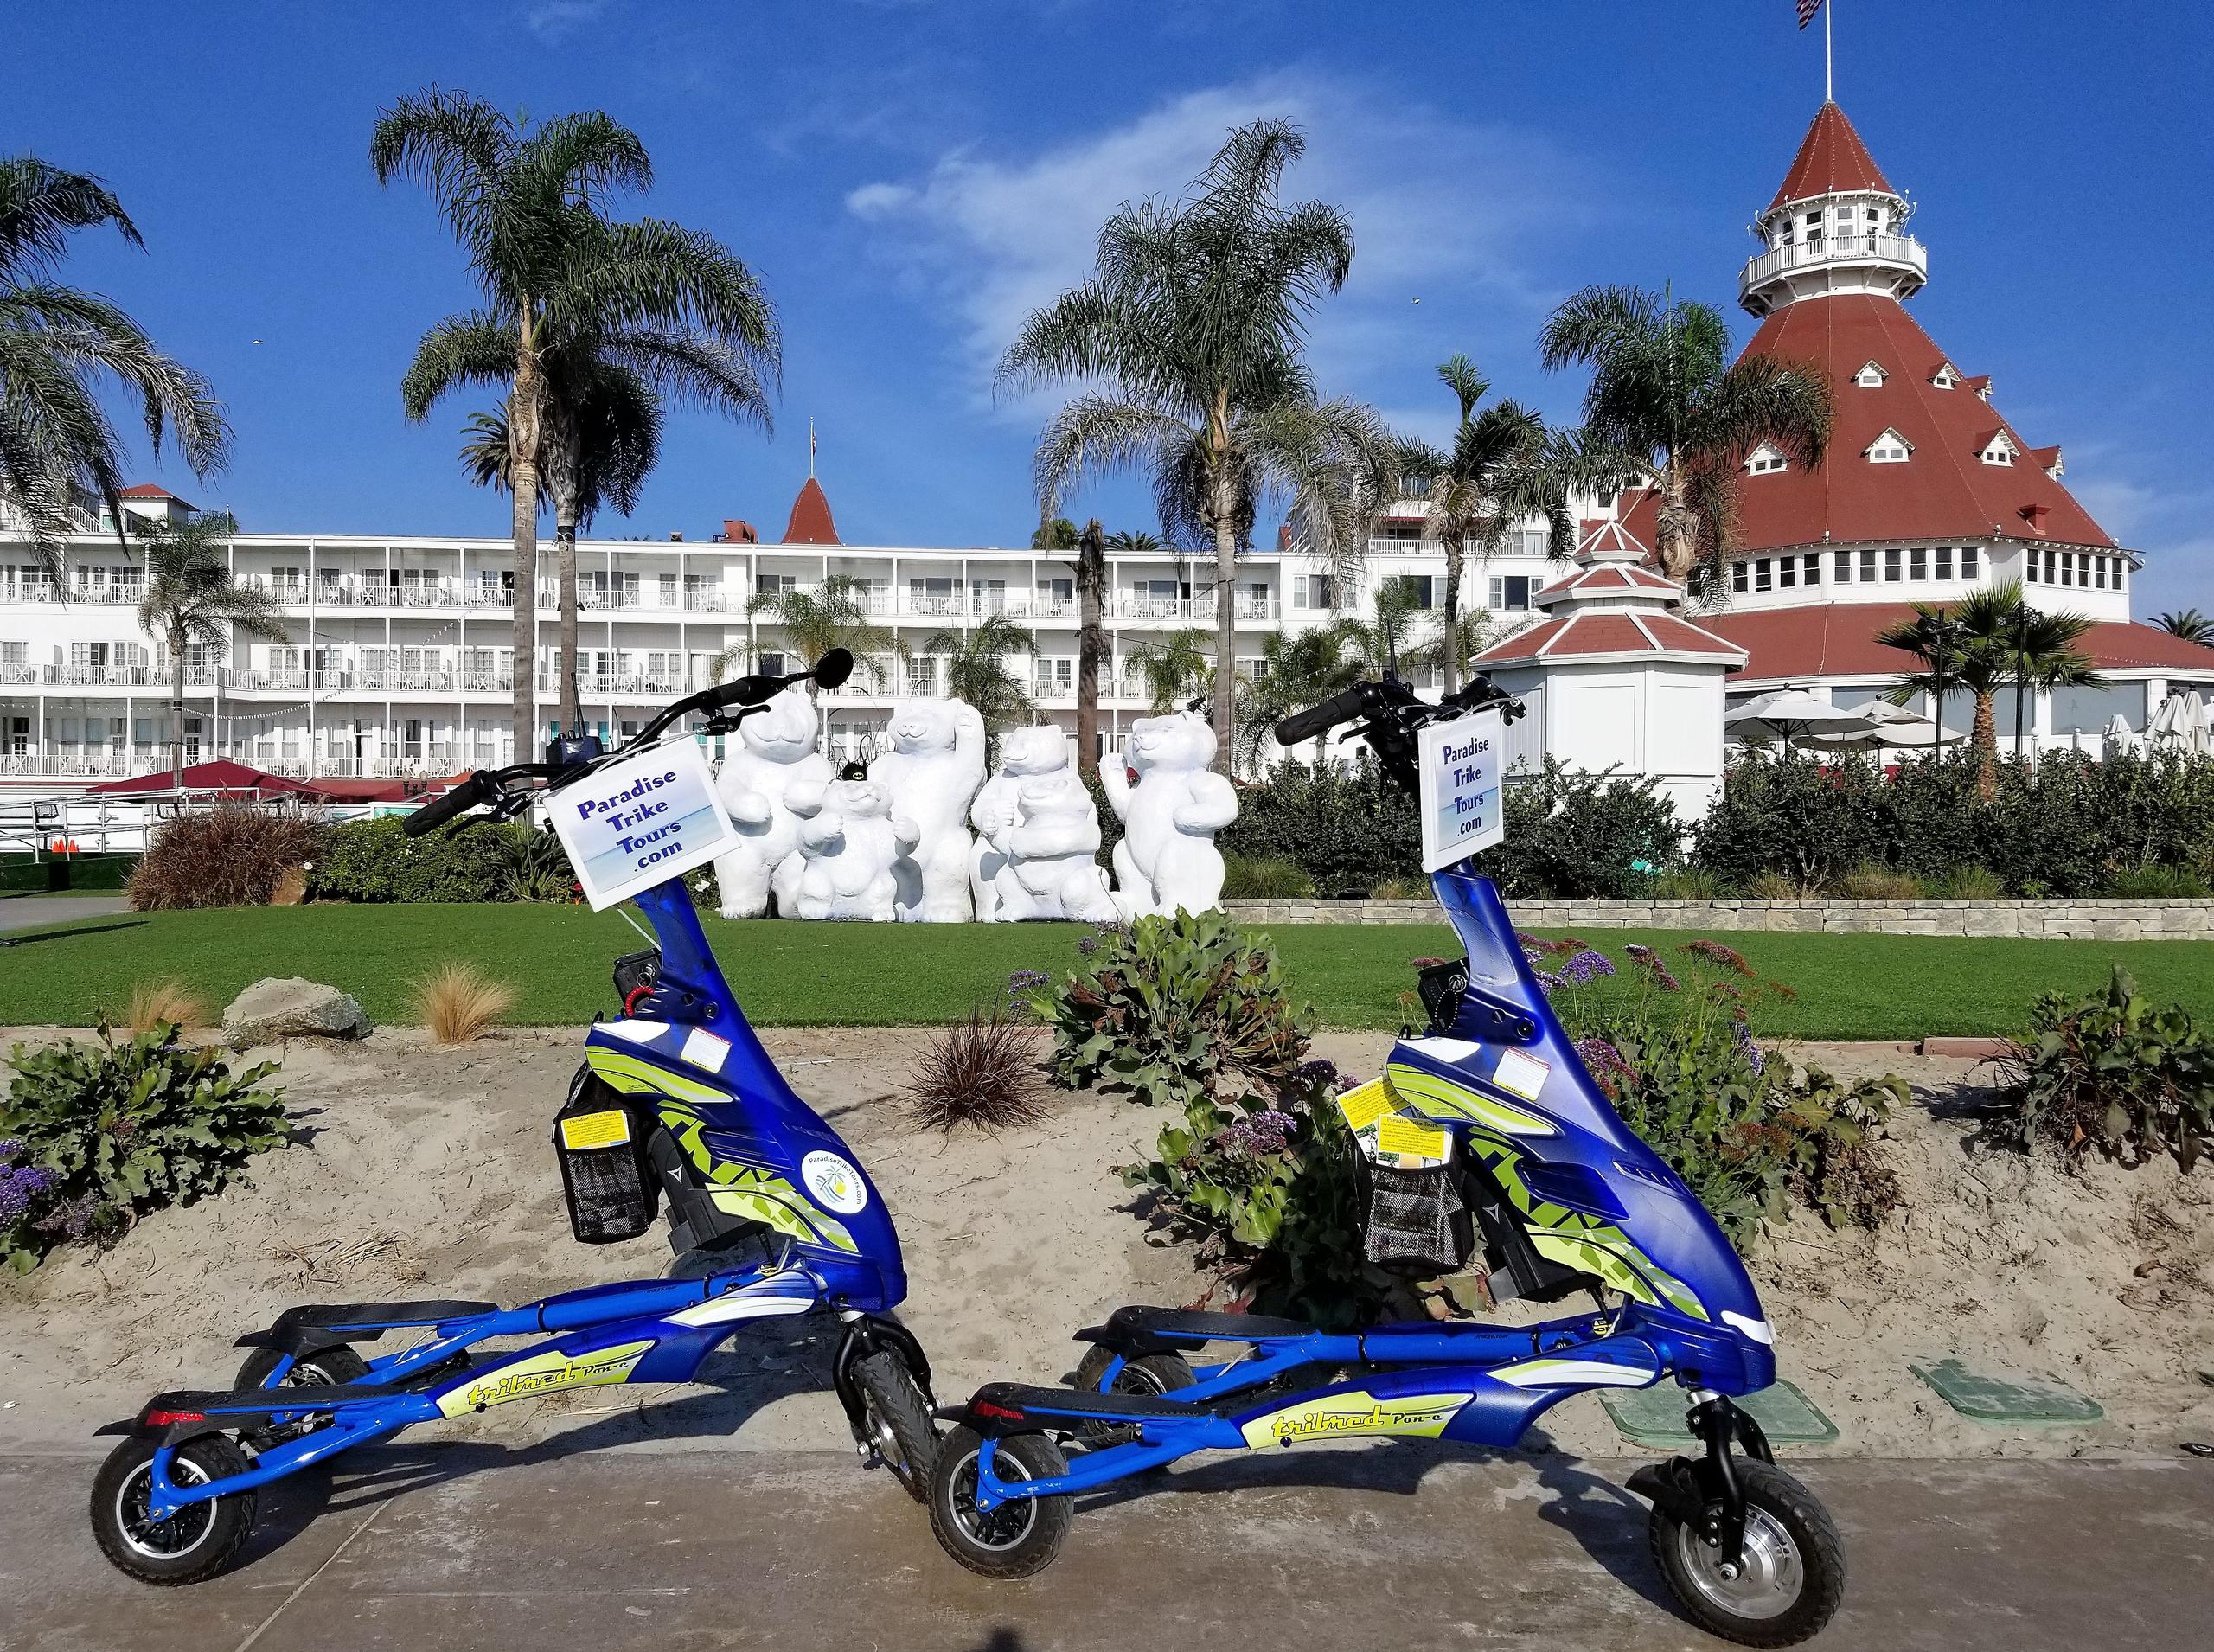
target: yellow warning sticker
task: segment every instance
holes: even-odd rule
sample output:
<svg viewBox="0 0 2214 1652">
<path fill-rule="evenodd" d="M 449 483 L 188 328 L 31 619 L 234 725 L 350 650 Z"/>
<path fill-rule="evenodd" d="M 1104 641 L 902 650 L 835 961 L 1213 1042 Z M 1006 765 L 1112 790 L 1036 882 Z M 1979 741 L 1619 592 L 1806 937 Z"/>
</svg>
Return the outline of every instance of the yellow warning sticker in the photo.
<svg viewBox="0 0 2214 1652">
<path fill-rule="evenodd" d="M 1447 1132 L 1442 1128 L 1435 1128 L 1395 1114 L 1381 1120 L 1377 1143 L 1379 1155 L 1412 1156 L 1443 1161 L 1447 1156 Z"/>
<path fill-rule="evenodd" d="M 1374 1123 L 1394 1106 L 1395 1098 L 1385 1079 L 1379 1077 L 1338 1096 L 1337 1104 L 1349 1128 L 1357 1131 Z"/>
<path fill-rule="evenodd" d="M 617 1109 L 566 1117 L 560 1120 L 562 1143 L 568 1150 L 579 1151 L 621 1144 L 631 1140 L 628 1115 L 624 1110 Z"/>
</svg>

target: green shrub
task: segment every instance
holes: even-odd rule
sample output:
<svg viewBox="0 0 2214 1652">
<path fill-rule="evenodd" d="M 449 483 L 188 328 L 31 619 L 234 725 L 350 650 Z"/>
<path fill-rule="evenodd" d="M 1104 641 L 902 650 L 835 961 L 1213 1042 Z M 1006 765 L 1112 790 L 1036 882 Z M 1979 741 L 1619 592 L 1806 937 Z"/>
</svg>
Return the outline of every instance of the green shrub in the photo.
<svg viewBox="0 0 2214 1652">
<path fill-rule="evenodd" d="M 1763 996 L 1790 989 L 1756 980 L 1741 955 L 1718 942 L 1699 939 L 1680 948 L 1673 964 L 1646 947 L 1632 946 L 1632 992 L 1589 990 L 1591 981 L 1615 972 L 1606 961 L 1579 970 L 1589 952 L 1550 959 L 1542 978 L 1592 1076 L 1627 1124 L 1669 1163 L 1715 1216 L 1740 1252 L 1750 1253 L 1762 1220 L 1784 1219 L 1795 1207 L 1817 1209 L 1833 1225 L 1876 1226 L 1899 1199 L 1897 1180 L 1878 1160 L 1871 1143 L 1893 1105 L 1909 1100 L 1907 1085 L 1895 1076 L 1844 1083 L 1812 1064 L 1801 1073 L 1780 1053 L 1762 1048 L 1750 1034 L 1750 1015 Z"/>
<path fill-rule="evenodd" d="M 1241 792 L 1239 816 L 1217 839 L 1225 855 L 1286 860 L 1302 867 L 1321 894 L 1332 899 L 1364 898 L 1381 878 L 1421 876 L 1419 816 L 1416 803 L 1387 781 L 1365 754 L 1351 765 L 1308 765 L 1290 760 L 1272 770 L 1265 782 Z"/>
<path fill-rule="evenodd" d="M 1994 900 L 2006 896 L 2005 885 L 1987 868 L 1974 863 L 1965 863 L 1937 874 L 1927 881 L 1926 892 L 1931 898 L 1947 900 Z"/>
<path fill-rule="evenodd" d="M 1382 900 L 1430 900 L 1434 891 L 1426 877 L 1396 877 L 1384 880 L 1374 886 L 1369 893 L 1370 899 Z"/>
<path fill-rule="evenodd" d="M 1847 900 L 1902 900 L 1917 899 L 1922 893 L 1922 881 L 1913 874 L 1875 864 L 1863 864 L 1846 873 L 1838 881 L 1837 893 Z"/>
<path fill-rule="evenodd" d="M 373 902 L 466 902 L 569 899 L 574 879 L 556 838 L 515 823 L 480 826 L 458 833 L 438 831 L 413 840 L 406 836 L 401 817 L 394 816 L 330 828 L 308 873 L 307 893 L 310 899 Z"/>
<path fill-rule="evenodd" d="M 1358 1150 L 1334 1103 L 1339 1075 L 1328 1060 L 1303 1062 L 1273 1096 L 1225 1102 L 1200 1096 L 1161 1131 L 1153 1160 L 1122 1170 L 1126 1183 L 1153 1194 L 1151 1219 L 1181 1237 L 1200 1240 L 1200 1265 L 1212 1268 L 1260 1311 L 1297 1314 L 1328 1329 L 1375 1318 L 1392 1299 L 1400 1283 L 1365 1259 L 1353 1156 Z"/>
<path fill-rule="evenodd" d="M 2140 1164 L 2166 1151 L 2188 1170 L 2214 1145 L 2214 1041 L 2179 1004 L 2157 1008 L 2139 994 L 2132 978 L 2116 965 L 2105 989 L 2072 999 L 2058 992 L 2044 995 L 2032 1006 L 2032 1040 L 2014 1041 L 1993 1062 L 2001 1078 L 1990 1110 L 1995 1133 L 2019 1144 L 2048 1142 L 2072 1162 L 2094 1149 L 2110 1157 Z"/>
<path fill-rule="evenodd" d="M 1084 957 L 1060 982 L 1020 977 L 1016 988 L 1034 1015 L 1054 1032 L 1052 1072 L 1056 1081 L 1070 1088 L 1093 1084 L 1129 1090 L 1136 1101 L 1178 1106 L 1236 1087 L 1273 1087 L 1287 1078 L 1306 1052 L 1315 1023 L 1313 1010 L 1289 1002 L 1276 955 L 1264 938 L 1249 940 L 1218 912 L 1197 916 L 1181 912 L 1173 918 L 1145 917 L 1125 926 L 1105 926 L 1080 945 Z"/>
<path fill-rule="evenodd" d="M 1712 900 L 1720 898 L 1724 893 L 1723 880 L 1710 869 L 1694 867 L 1677 867 L 1663 871 L 1654 880 L 1650 893 L 1656 898 L 1676 900 Z"/>
<path fill-rule="evenodd" d="M 143 1213 L 214 1193 L 240 1177 L 249 1158 L 287 1139 L 280 1091 L 259 1087 L 276 1065 L 260 1064 L 234 1077 L 217 1051 L 182 1047 L 173 1024 L 118 1042 L 104 1025 L 96 1044 L 73 1040 L 34 1053 L 16 1045 L 10 1058 L 16 1073 L 0 1111 L 0 1258 L 26 1272 L 54 1245 L 71 1239 L 112 1240 Z"/>
<path fill-rule="evenodd" d="M 1281 856 L 1248 856 L 1232 853 L 1225 855 L 1225 876 L 1222 893 L 1224 899 L 1291 899 L 1313 897 L 1316 890 L 1313 879 L 1296 862 Z"/>
<path fill-rule="evenodd" d="M 319 852 L 322 828 L 309 819 L 242 806 L 222 806 L 176 817 L 161 825 L 129 878 L 126 895 L 132 909 L 143 911 L 266 905 L 287 875 L 295 873 Z"/>
<path fill-rule="evenodd" d="M 2206 878 L 2192 868 L 2153 864 L 2120 868 L 2109 874 L 2101 892 L 2107 896 L 2173 900 L 2205 898 L 2211 893 Z"/>
</svg>

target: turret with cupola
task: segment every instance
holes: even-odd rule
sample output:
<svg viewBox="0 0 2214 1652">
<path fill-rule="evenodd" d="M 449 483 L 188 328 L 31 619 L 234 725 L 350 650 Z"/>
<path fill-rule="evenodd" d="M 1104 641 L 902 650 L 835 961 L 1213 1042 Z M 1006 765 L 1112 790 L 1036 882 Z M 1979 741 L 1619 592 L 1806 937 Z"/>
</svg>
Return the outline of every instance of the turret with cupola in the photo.
<svg viewBox="0 0 2214 1652">
<path fill-rule="evenodd" d="M 1871 293 L 1904 299 L 1922 289 L 1927 276 L 1927 251 L 1904 227 L 1912 208 L 1906 198 L 1889 183 L 1839 106 L 1824 104 L 1776 195 L 1753 227 L 1764 248 L 1749 260 L 1740 275 L 1740 303 L 1751 314 L 1761 317 L 1801 298 L 1833 293 Z"/>
</svg>

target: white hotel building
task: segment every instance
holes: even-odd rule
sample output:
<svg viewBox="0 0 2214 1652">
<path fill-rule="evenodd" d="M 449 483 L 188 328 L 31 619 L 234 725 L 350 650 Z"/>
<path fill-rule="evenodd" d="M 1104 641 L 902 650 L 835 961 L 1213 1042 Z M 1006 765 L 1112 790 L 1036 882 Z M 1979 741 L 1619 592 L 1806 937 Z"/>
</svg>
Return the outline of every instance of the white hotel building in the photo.
<svg viewBox="0 0 2214 1652">
<path fill-rule="evenodd" d="M 286 641 L 242 640 L 223 653 L 194 651 L 186 661 L 187 762 L 226 758 L 269 772 L 302 778 L 433 778 L 515 759 L 510 728 L 513 592 L 507 539 L 241 532 L 230 545 L 234 573 L 281 599 Z M 851 546 L 840 542 L 823 490 L 810 477 L 780 539 L 766 542 L 738 520 L 708 540 L 587 541 L 579 544 L 581 698 L 587 727 L 611 737 L 634 729 L 673 699 L 709 684 L 713 663 L 739 648 L 759 669 L 783 669 L 781 636 L 752 606 L 756 594 L 847 576 L 863 587 L 873 618 L 912 652 L 824 697 L 826 734 L 834 755 L 870 755 L 895 700 L 941 691 L 944 665 L 926 651 L 932 638 L 1006 614 L 1036 637 L 1035 656 L 1014 663 L 1045 715 L 1073 729 L 1078 625 L 1072 572 L 1064 554 L 1026 549 Z M 104 521 L 74 538 L 60 585 L 42 574 L 29 547 L 0 520 L 0 785 L 11 791 L 68 791 L 100 779 L 163 770 L 169 763 L 171 662 L 135 618 L 143 571 Z M 1215 597 L 1212 554 L 1110 559 L 1101 724 L 1110 738 L 1150 707 L 1136 662 L 1177 630 L 1200 629 L 1212 651 Z M 1233 588 L 1240 665 L 1257 656 L 1268 633 L 1335 619 L 1324 566 L 1281 549 L 1248 558 Z M 1527 618 L 1532 594 L 1549 576 L 1539 531 L 1471 582 L 1504 622 Z M 1432 603 L 1442 600 L 1440 559 L 1412 521 L 1385 523 L 1365 575 L 1370 582 L 1405 572 L 1429 580 Z M 558 717 L 556 586 L 541 578 L 537 671 L 541 739 Z M 167 517 L 191 508 L 157 487 L 128 490 L 126 512 Z"/>
</svg>

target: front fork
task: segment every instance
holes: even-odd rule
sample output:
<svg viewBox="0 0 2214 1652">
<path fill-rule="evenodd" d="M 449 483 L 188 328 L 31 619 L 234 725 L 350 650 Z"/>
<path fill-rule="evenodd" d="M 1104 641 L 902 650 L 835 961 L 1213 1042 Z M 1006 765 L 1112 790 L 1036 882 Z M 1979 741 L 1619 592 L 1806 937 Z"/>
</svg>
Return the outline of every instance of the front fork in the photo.
<svg viewBox="0 0 2214 1652">
<path fill-rule="evenodd" d="M 858 1451 L 865 1458 L 872 1458 L 878 1446 L 869 1428 L 866 1405 L 854 1368 L 864 1358 L 887 1348 L 895 1354 L 908 1370 L 923 1395 L 926 1413 L 937 1408 L 929 1363 L 916 1336 L 895 1319 L 848 1309 L 839 1315 L 845 1327 L 834 1361 L 834 1386 L 848 1418 Z"/>
<path fill-rule="evenodd" d="M 1773 1451 L 1756 1420 L 1726 1397 L 1711 1390 L 1693 1390 L 1686 1422 L 1692 1435 L 1705 1445 L 1705 1456 L 1695 1461 L 1681 1456 L 1638 1470 L 1629 1479 L 1628 1486 L 1715 1547 L 1724 1569 L 1742 1565 L 1746 1502 L 1732 1455 L 1737 1446 L 1760 1463 L 1774 1463 Z"/>
</svg>

